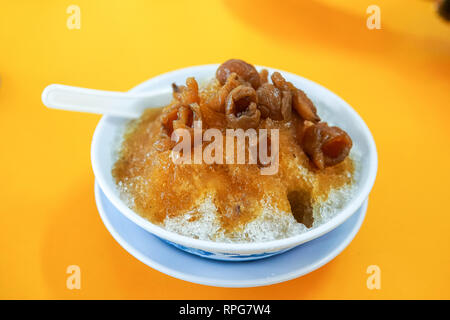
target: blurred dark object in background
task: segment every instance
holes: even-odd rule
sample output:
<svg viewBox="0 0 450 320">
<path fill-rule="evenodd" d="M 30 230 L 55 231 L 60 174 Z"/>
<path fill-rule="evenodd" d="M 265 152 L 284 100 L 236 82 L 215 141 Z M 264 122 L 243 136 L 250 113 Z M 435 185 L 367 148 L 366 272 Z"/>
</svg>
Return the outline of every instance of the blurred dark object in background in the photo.
<svg viewBox="0 0 450 320">
<path fill-rule="evenodd" d="M 445 20 L 450 21 L 450 0 L 440 0 L 442 1 L 438 1 L 438 13 L 441 14 L 439 15 L 445 19 Z"/>
</svg>

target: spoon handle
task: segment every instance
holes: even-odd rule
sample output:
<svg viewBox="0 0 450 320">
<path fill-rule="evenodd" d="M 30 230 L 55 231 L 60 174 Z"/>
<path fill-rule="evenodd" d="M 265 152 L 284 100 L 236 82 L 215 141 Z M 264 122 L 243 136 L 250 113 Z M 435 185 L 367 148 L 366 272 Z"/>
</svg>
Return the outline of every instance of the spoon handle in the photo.
<svg viewBox="0 0 450 320">
<path fill-rule="evenodd" d="M 108 114 L 121 117 L 131 118 L 135 118 L 139 117 L 144 109 L 151 107 L 158 107 L 169 104 L 171 99 L 171 91 L 157 91 L 140 93 L 138 94 L 126 92 L 119 92 L 98 90 L 75 87 L 57 84 L 53 84 L 46 87 L 42 94 L 42 100 L 45 106 L 50 108 L 71 111 L 75 111 L 104 114 Z"/>
</svg>

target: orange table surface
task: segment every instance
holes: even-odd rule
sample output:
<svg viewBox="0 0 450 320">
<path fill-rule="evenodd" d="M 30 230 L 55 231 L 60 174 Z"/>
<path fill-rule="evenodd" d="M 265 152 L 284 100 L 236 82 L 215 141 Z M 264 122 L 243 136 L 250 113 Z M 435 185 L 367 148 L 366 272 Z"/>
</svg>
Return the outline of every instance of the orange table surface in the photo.
<svg viewBox="0 0 450 320">
<path fill-rule="evenodd" d="M 438 17 L 432 2 L 423 0 L 389 0 L 229 1 L 106 1 L 102 0 L 46 1 L 1 1 L 0 6 L 0 176 L 0 299 L 79 299 L 335 299 L 450 298 L 450 105 L 450 25 Z M 100 220 L 94 201 L 94 178 L 90 164 L 90 141 L 100 116 L 45 109 L 39 97 L 46 84 L 59 83 L 92 88 L 124 91 L 155 75 L 186 66 L 221 62 L 233 57 L 293 72 L 317 82 L 335 92 L 351 104 L 367 123 L 374 136 L 379 154 L 379 168 L 364 224 L 352 243 L 335 259 L 325 266 L 301 278 L 266 287 L 234 289 L 203 286 L 172 278 L 148 267 L 127 253 L 109 234 Z M 67 265 L 77 265 L 81 267 L 82 285 L 81 290 L 67 290 Z M 366 26 L 367 6 L 377 4 L 381 10 L 381 30 L 369 30 Z M 366 268 L 375 264 L 381 269 L 381 290 L 368 290 Z M 81 10 L 81 29 L 67 29 L 67 6 L 76 4 Z"/>
</svg>

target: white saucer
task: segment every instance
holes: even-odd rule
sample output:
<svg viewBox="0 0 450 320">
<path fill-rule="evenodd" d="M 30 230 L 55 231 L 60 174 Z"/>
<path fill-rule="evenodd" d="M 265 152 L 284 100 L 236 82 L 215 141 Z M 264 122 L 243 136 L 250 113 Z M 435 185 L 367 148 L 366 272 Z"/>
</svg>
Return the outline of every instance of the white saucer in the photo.
<svg viewBox="0 0 450 320">
<path fill-rule="evenodd" d="M 367 198 L 363 204 L 348 220 L 332 231 L 320 237 L 292 249 L 287 252 L 271 257 L 255 261 L 233 262 L 218 261 L 199 257 L 176 248 L 164 242 L 130 221 L 117 210 L 105 196 L 96 182 L 95 187 L 96 203 L 102 219 L 107 229 L 118 243 L 133 256 L 150 267 L 173 277 L 195 283 L 220 287 L 251 287 L 269 285 L 293 279 L 314 271 L 336 257 L 352 240 L 360 228 L 366 213 L 368 201 Z"/>
</svg>

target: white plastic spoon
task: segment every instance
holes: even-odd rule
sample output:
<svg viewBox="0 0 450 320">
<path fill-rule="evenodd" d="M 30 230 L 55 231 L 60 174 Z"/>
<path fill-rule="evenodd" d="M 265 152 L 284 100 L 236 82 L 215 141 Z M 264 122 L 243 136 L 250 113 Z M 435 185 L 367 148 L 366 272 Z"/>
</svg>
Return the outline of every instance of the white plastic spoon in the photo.
<svg viewBox="0 0 450 320">
<path fill-rule="evenodd" d="M 160 107 L 170 103 L 172 95 L 172 90 L 160 91 L 162 90 L 139 93 L 119 92 L 88 89 L 57 84 L 53 84 L 46 87 L 42 94 L 42 100 L 45 106 L 50 108 L 71 111 L 75 111 L 104 114 L 108 114 L 121 117 L 131 118 L 135 118 L 139 117 L 144 109 L 152 107 Z"/>
</svg>

